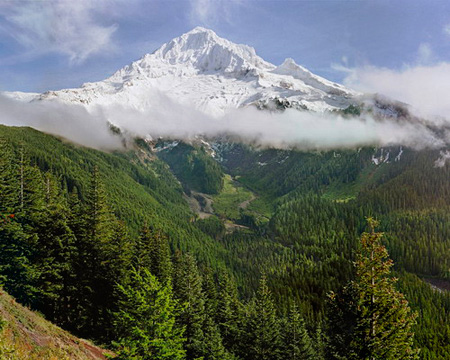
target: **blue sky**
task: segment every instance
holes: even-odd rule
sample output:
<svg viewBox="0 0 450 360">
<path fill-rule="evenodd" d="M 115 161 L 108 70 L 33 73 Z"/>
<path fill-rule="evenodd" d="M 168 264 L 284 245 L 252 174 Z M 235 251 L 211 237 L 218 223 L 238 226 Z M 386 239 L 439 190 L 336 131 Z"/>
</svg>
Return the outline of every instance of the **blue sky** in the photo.
<svg viewBox="0 0 450 360">
<path fill-rule="evenodd" d="M 232 41 L 253 46 L 262 58 L 278 65 L 288 56 L 312 71 L 329 79 L 371 91 L 406 77 L 404 88 L 411 87 L 407 81 L 423 81 L 424 69 L 432 71 L 436 78 L 445 78 L 449 83 L 450 64 L 450 0 L 345 1 L 223 0 L 56 0 L 12 1 L 0 0 L 0 90 L 40 92 L 79 86 L 84 82 L 102 80 L 123 66 L 158 48 L 162 44 L 198 25 L 210 28 L 219 35 Z M 386 80 L 382 85 L 377 79 L 381 77 Z"/>
</svg>

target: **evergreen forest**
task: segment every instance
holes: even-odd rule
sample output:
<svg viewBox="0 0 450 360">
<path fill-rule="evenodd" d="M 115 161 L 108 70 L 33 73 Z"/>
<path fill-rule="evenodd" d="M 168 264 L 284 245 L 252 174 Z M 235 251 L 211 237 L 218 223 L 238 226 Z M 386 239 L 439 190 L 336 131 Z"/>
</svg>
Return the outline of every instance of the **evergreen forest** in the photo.
<svg viewBox="0 0 450 360">
<path fill-rule="evenodd" d="M 435 166 L 440 151 L 401 148 L 316 151 L 262 149 L 221 140 L 186 144 L 181 142 L 148 142 L 138 138 L 125 151 L 105 152 L 81 147 L 32 129 L 0 126 L 0 286 L 20 303 L 43 314 L 45 318 L 76 335 L 112 350 L 115 359 L 291 360 L 298 359 L 408 359 L 450 359 L 450 165 Z M 6 323 L 0 318 L 0 334 Z"/>
</svg>

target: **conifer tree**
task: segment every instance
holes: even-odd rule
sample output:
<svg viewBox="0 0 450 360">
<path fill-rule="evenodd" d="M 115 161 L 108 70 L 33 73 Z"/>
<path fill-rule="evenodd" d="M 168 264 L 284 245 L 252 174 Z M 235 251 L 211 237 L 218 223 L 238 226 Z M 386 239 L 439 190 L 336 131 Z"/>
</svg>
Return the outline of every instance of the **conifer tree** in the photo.
<svg viewBox="0 0 450 360">
<path fill-rule="evenodd" d="M 0 161 L 0 166 L 5 172 L 0 178 L 0 197 L 5 204 L 0 205 L 3 212 L 0 221 L 0 276 L 4 281 L 5 289 L 22 303 L 28 305 L 34 305 L 38 296 L 37 281 L 41 270 L 35 266 L 35 260 L 39 248 L 38 235 L 36 229 L 39 223 L 44 206 L 42 179 L 41 173 L 37 168 L 30 165 L 23 148 L 21 150 L 20 160 L 15 159 L 12 152 L 7 143 L 3 142 L 1 146 L 6 150 L 6 156 L 13 156 L 12 160 L 7 158 Z"/>
<path fill-rule="evenodd" d="M 218 324 L 223 341 L 223 343 L 227 350 L 235 353 L 239 352 L 238 344 L 242 342 L 244 319 L 242 315 L 242 304 L 239 302 L 236 285 L 234 281 L 226 271 L 223 270 L 219 272 L 218 281 L 217 310 L 215 314 L 216 323 Z"/>
<path fill-rule="evenodd" d="M 249 319 L 246 331 L 246 337 L 247 341 L 245 345 L 248 347 L 246 358 L 254 360 L 270 360 L 279 359 L 281 347 L 279 322 L 276 313 L 274 302 L 270 291 L 267 284 L 266 276 L 262 275 L 260 284 L 256 298 L 254 302 L 250 304 Z"/>
<path fill-rule="evenodd" d="M 326 358 L 326 340 L 323 332 L 321 323 L 319 323 L 317 327 L 315 333 L 313 338 L 312 336 L 312 341 L 315 355 L 314 359 L 319 360 L 325 360 Z"/>
<path fill-rule="evenodd" d="M 74 257 L 76 253 L 75 242 L 75 238 L 69 226 L 69 210 L 67 202 L 61 193 L 61 188 L 56 179 L 51 174 L 47 173 L 44 178 L 45 209 L 40 213 L 39 222 L 34 226 L 39 238 L 38 243 L 38 247 L 34 261 L 36 267 L 40 269 L 37 286 L 39 287 L 39 309 L 46 315 L 48 319 L 61 323 L 63 319 L 62 315 L 67 306 L 68 286 L 70 286 L 73 270 L 72 265 Z"/>
<path fill-rule="evenodd" d="M 134 252 L 134 258 L 133 262 L 135 266 L 148 268 L 152 274 L 156 276 L 159 280 L 164 282 L 170 280 L 172 273 L 172 267 L 170 250 L 168 238 L 159 230 L 153 229 L 146 224 L 142 229 L 139 237 L 136 242 Z"/>
<path fill-rule="evenodd" d="M 188 359 L 194 359 L 203 356 L 205 351 L 204 342 L 205 336 L 203 330 L 203 326 L 205 318 L 205 301 L 202 289 L 202 278 L 199 272 L 195 258 L 189 254 L 181 254 L 177 253 L 175 259 L 174 264 L 175 268 L 174 285 L 175 294 L 183 309 L 180 315 L 180 324 L 186 328 L 186 333 L 185 331 L 187 356 Z"/>
<path fill-rule="evenodd" d="M 226 359 L 230 359 L 230 355 L 224 347 L 218 324 L 215 321 L 217 309 L 217 289 L 212 269 L 209 267 L 205 267 L 202 272 L 203 282 L 203 290 L 205 301 L 205 317 L 203 327 L 206 345 L 208 353 L 205 355 L 205 359 L 211 359 L 215 360 Z"/>
<path fill-rule="evenodd" d="M 181 360 L 185 358 L 183 347 L 184 340 L 183 336 L 184 328 L 176 325 L 176 316 L 178 312 L 178 305 L 173 298 L 170 280 L 166 284 L 161 284 L 156 277 L 146 269 L 137 270 L 132 268 L 129 284 L 125 285 L 118 285 L 118 290 L 121 295 L 119 311 L 115 313 L 117 330 L 121 337 L 119 341 L 115 343 L 117 347 L 118 360 L 128 360 L 132 359 L 147 360 Z"/>
<path fill-rule="evenodd" d="M 390 272 L 393 262 L 389 259 L 387 250 L 381 243 L 382 233 L 375 232 L 375 227 L 379 224 L 374 219 L 368 218 L 370 232 L 363 233 L 361 237 L 361 249 L 357 256 L 356 267 L 356 279 L 339 295 L 331 294 L 331 303 L 335 316 L 331 318 L 331 324 L 330 328 L 336 331 L 341 328 L 345 335 L 340 338 L 332 337 L 331 346 L 335 350 L 341 348 L 346 352 L 334 351 L 338 354 L 334 358 L 339 359 L 344 358 L 370 360 L 416 359 L 419 351 L 413 348 L 413 333 L 412 329 L 417 315 L 411 311 L 405 298 L 395 287 L 396 279 L 390 276 Z"/>
<path fill-rule="evenodd" d="M 283 359 L 290 360 L 313 360 L 317 359 L 315 351 L 310 337 L 306 329 L 304 321 L 295 305 L 291 308 L 286 325 L 283 329 L 282 335 L 283 343 Z"/>
<path fill-rule="evenodd" d="M 0 213 L 0 222 L 10 215 L 14 214 L 17 210 L 14 206 L 18 203 L 19 193 L 18 179 L 15 176 L 17 166 L 14 161 L 14 152 L 9 142 L 4 139 L 0 139 Z"/>
<path fill-rule="evenodd" d="M 356 264 L 357 278 L 353 285 L 358 296 L 357 301 L 358 316 L 355 331 L 355 351 L 360 359 L 376 360 L 403 359 L 413 359 L 417 357 L 417 351 L 413 349 L 413 333 L 412 329 L 417 315 L 411 311 L 406 300 L 402 294 L 395 289 L 395 283 L 397 279 L 391 277 L 390 272 L 393 262 L 389 257 L 387 250 L 381 243 L 382 233 L 376 233 L 374 229 L 379 224 L 373 219 L 369 218 L 368 222 L 370 229 L 370 233 L 364 233 L 361 238 L 361 251 L 358 255 Z"/>
<path fill-rule="evenodd" d="M 94 167 L 91 178 L 91 182 L 86 197 L 86 205 L 79 209 L 83 220 L 80 224 L 79 235 L 76 240 L 77 252 L 74 268 L 77 280 L 74 302 L 79 310 L 77 326 L 81 335 L 89 335 L 97 338 L 105 334 L 105 320 L 108 316 L 107 306 L 114 290 L 117 279 L 109 272 L 112 268 L 107 265 L 112 261 L 110 251 L 115 245 L 116 239 L 114 238 L 117 221 L 108 205 L 106 193 L 97 167 Z"/>
</svg>

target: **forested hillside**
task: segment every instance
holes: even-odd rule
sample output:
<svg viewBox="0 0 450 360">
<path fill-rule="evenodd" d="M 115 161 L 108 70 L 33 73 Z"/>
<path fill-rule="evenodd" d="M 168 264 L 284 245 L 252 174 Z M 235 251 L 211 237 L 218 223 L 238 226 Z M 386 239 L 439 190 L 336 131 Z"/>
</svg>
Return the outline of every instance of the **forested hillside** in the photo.
<svg viewBox="0 0 450 360">
<path fill-rule="evenodd" d="M 393 270 L 399 282 L 380 280 L 403 292 L 418 317 L 399 315 L 416 334 L 413 344 L 402 338 L 403 350 L 414 358 L 413 348 L 420 348 L 421 359 L 446 359 L 450 351 L 450 296 L 448 292 L 435 290 L 422 279 L 450 280 L 449 166 L 435 167 L 439 152 L 390 149 L 391 161 L 374 164 L 373 156 L 380 158 L 380 152 L 373 149 L 321 152 L 262 150 L 240 145 L 213 143 L 218 163 L 201 144 L 179 145 L 155 153 L 147 142 L 139 141 L 127 152 L 107 153 L 79 147 L 28 128 L 10 128 L 2 126 L 0 130 L 1 147 L 0 172 L 0 278 L 4 289 L 22 303 L 42 312 L 46 318 L 76 334 L 109 345 L 122 359 L 308 359 L 355 358 L 368 349 L 358 348 L 365 338 L 356 332 L 343 335 L 342 321 L 329 316 L 330 307 L 344 305 L 355 317 L 349 329 L 364 323 L 364 316 L 346 305 L 357 298 L 365 305 L 363 266 L 355 267 L 353 261 L 364 260 L 364 240 L 369 236 L 377 250 L 385 244 L 395 264 Z M 195 193 L 203 211 L 193 212 L 188 203 L 191 190 Z M 381 223 L 375 232 L 367 228 L 367 217 L 377 218 Z M 409 313 L 401 295 L 396 296 L 399 314 Z M 336 354 L 332 346 L 348 346 L 355 354 Z M 379 279 L 391 279 L 391 265 L 379 265 L 386 268 Z M 338 294 L 339 304 L 330 304 L 330 294 Z M 390 264 L 385 255 L 380 258 L 380 264 Z M 379 293 L 395 293 L 386 286 Z"/>
</svg>

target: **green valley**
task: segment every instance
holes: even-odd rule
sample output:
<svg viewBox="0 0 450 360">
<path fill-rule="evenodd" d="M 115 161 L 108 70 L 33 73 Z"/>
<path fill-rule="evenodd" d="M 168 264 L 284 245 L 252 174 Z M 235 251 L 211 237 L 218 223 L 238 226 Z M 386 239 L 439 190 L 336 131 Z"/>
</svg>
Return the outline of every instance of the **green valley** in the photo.
<svg viewBox="0 0 450 360">
<path fill-rule="evenodd" d="M 438 151 L 402 149 L 386 147 L 392 161 L 385 161 L 380 149 L 368 148 L 338 151 L 313 151 L 262 149 L 240 144 L 204 142 L 166 146 L 139 139 L 123 151 L 109 153 L 81 147 L 32 129 L 0 126 L 2 153 L 0 187 L 0 281 L 4 289 L 21 303 L 44 314 L 47 319 L 76 334 L 107 346 L 121 359 L 163 358 L 167 350 L 174 359 L 267 359 L 261 353 L 279 354 L 268 359 L 290 359 L 292 335 L 299 340 L 295 351 L 301 348 L 305 359 L 338 359 L 331 353 L 333 334 L 339 326 L 330 323 L 329 294 L 337 293 L 359 275 L 353 264 L 361 250 L 360 238 L 367 229 L 366 217 L 378 218 L 384 235 L 381 239 L 394 263 L 393 272 L 399 279 L 397 285 L 418 315 L 413 347 L 420 348 L 421 359 L 445 359 L 450 349 L 450 295 L 448 291 L 437 291 L 422 279 L 449 280 L 450 249 L 450 166 L 435 167 Z M 255 348 L 247 349 L 247 342 L 255 343 Z"/>
</svg>

